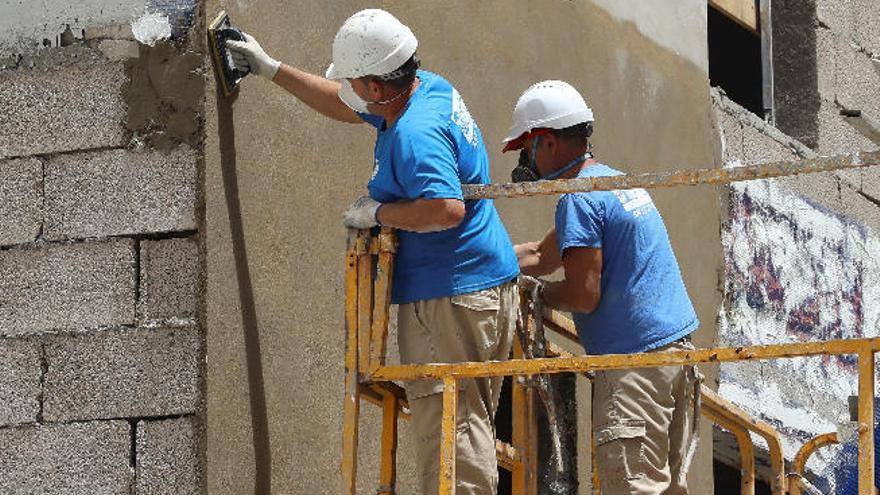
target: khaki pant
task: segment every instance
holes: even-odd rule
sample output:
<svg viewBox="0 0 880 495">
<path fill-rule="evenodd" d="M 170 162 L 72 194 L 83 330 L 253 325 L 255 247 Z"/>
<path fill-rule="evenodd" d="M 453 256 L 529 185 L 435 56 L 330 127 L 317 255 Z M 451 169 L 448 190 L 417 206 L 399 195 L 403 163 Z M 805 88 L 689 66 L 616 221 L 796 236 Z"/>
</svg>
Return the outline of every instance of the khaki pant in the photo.
<svg viewBox="0 0 880 495">
<path fill-rule="evenodd" d="M 399 306 L 398 339 L 401 363 L 423 363 L 505 360 L 509 357 L 515 325 L 519 297 L 516 284 L 511 282 L 492 288 L 457 296 L 420 301 Z M 498 481 L 495 445 L 495 418 L 503 377 L 460 380 L 458 397 L 456 452 L 457 495 L 495 495 Z M 415 437 L 422 495 L 438 494 L 443 382 L 422 380 L 407 382 L 406 389 L 412 415 L 411 427 Z"/>
<path fill-rule="evenodd" d="M 698 391 L 702 380 L 695 366 L 671 366 L 659 368 L 613 370 L 597 372 L 593 384 L 593 427 L 601 492 L 605 495 L 688 495 L 686 475 L 697 441 L 697 424 L 699 417 Z M 657 350 L 657 352 L 693 349 L 691 343 L 675 343 Z"/>
</svg>

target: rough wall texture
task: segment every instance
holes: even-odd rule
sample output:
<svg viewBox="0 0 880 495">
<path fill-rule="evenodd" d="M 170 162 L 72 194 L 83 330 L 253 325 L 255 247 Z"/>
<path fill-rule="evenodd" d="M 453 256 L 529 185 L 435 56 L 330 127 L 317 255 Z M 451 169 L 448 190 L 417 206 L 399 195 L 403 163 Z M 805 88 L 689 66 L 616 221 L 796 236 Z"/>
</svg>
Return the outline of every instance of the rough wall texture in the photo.
<svg viewBox="0 0 880 495">
<path fill-rule="evenodd" d="M 345 207 L 362 192 L 372 169 L 373 132 L 363 127 L 334 124 L 264 80 L 249 77 L 234 100 L 221 100 L 209 90 L 206 117 L 206 194 L 208 262 L 208 487 L 211 494 L 238 494 L 271 487 L 273 492 L 324 493 L 338 491 L 342 417 L 342 262 L 345 235 L 339 220 Z M 505 1 L 389 2 L 381 4 L 410 25 L 418 37 L 423 67 L 448 77 L 464 97 L 488 144 L 494 181 L 506 181 L 516 158 L 499 154 L 500 142 L 508 129 L 513 104 L 524 89 L 538 80 L 558 78 L 570 81 L 584 93 L 597 114 L 595 141 L 598 159 L 632 172 L 709 166 L 720 161 L 712 127 L 706 71 L 668 48 L 670 40 L 705 51 L 705 18 L 687 29 L 655 25 L 663 34 L 662 44 L 646 36 L 635 23 L 623 21 L 590 2 L 563 2 L 547 0 L 512 9 Z M 296 5 L 276 0 L 243 3 L 206 2 L 208 14 L 226 7 L 235 23 L 254 35 L 272 56 L 314 73 L 325 72 L 334 33 L 349 14 L 374 4 L 352 1 Z M 713 342 L 720 295 L 719 206 L 715 188 L 679 189 L 655 193 L 703 323 L 698 339 L 701 346 Z M 496 202 L 515 243 L 536 239 L 552 224 L 553 198 Z M 378 437 L 377 409 L 364 405 L 361 442 L 360 493 L 371 493 L 376 487 Z M 405 423 L 401 432 L 399 493 L 415 493 L 410 434 Z M 650 25 L 660 5 L 631 1 L 612 5 L 624 20 L 634 14 Z M 703 450 L 694 471 L 698 493 L 709 493 L 711 484 L 710 452 Z M 705 1 L 688 1 L 680 10 L 705 13 Z M 579 471 L 586 491 L 589 468 Z"/>
<path fill-rule="evenodd" d="M 12 495 L 122 495 L 200 493 L 203 487 L 202 430 L 195 418 L 202 413 L 204 346 L 198 309 L 198 287 L 201 144 L 198 138 L 204 87 L 200 28 L 191 41 L 162 42 L 151 48 L 138 46 L 127 23 L 151 2 L 2 2 L 0 11 L 0 199 L 0 493 Z M 165 102 L 169 88 L 144 86 L 145 70 L 174 84 L 178 102 Z M 151 105 L 164 109 L 164 119 L 151 114 L 156 125 L 145 126 L 141 117 Z"/>
<path fill-rule="evenodd" d="M 874 254 L 880 246 L 880 204 L 874 198 L 877 170 L 863 169 L 858 171 L 822 174 L 771 181 L 754 181 L 729 187 L 729 217 L 722 233 L 726 264 L 725 298 L 720 320 L 719 341 L 728 346 L 880 336 L 880 264 Z M 818 434 L 848 429 L 847 396 L 857 394 L 856 362 L 852 355 L 723 365 L 721 369 L 720 393 L 780 430 L 783 436 L 785 455 L 790 460 L 804 442 Z M 869 150 L 878 147 L 841 115 L 841 110 L 859 109 L 866 118 L 876 111 L 876 89 L 880 83 L 871 61 L 872 54 L 860 46 L 862 21 L 841 18 L 859 2 L 817 2 L 819 17 L 803 24 L 814 31 L 818 72 L 816 80 L 804 79 L 801 94 L 816 94 L 820 104 L 813 112 L 817 126 L 809 144 L 823 155 Z M 788 160 L 813 156 L 817 153 L 737 106 L 719 93 L 713 97 L 725 164 L 735 166 L 740 162 Z M 836 449 L 824 449 L 814 456 L 809 467 L 818 478 L 813 483 L 829 494 L 835 491 L 834 465 L 840 461 Z M 880 16 L 878 4 L 863 4 L 860 18 Z"/>
</svg>

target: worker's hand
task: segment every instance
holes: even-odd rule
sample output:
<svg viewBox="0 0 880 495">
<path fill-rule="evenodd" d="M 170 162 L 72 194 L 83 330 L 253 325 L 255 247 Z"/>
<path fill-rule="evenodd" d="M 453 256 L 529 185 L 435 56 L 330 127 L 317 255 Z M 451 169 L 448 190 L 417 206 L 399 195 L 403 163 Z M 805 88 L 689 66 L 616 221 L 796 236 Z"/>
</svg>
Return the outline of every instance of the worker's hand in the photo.
<svg viewBox="0 0 880 495">
<path fill-rule="evenodd" d="M 264 51 L 260 45 L 251 35 L 244 33 L 245 41 L 226 40 L 226 45 L 231 55 L 236 66 L 240 68 L 248 68 L 250 72 L 268 79 L 272 81 L 282 63 L 272 58 Z"/>
<path fill-rule="evenodd" d="M 367 229 L 378 225 L 378 221 L 376 217 L 377 212 L 381 204 L 368 196 L 362 196 L 349 207 L 344 214 L 343 223 L 348 227 L 358 229 Z"/>
</svg>

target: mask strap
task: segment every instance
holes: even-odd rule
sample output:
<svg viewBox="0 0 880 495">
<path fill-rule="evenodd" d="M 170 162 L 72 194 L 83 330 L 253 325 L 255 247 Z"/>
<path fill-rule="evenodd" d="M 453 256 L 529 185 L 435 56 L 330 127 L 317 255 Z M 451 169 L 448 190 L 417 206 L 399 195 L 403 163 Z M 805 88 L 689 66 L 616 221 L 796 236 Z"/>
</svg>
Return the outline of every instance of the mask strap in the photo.
<svg viewBox="0 0 880 495">
<path fill-rule="evenodd" d="M 570 162 L 560 169 L 556 171 L 541 178 L 541 180 L 551 180 L 555 179 L 564 174 L 576 166 L 580 165 L 587 160 L 593 157 L 592 153 L 588 152 L 581 156 L 576 158 Z"/>
<path fill-rule="evenodd" d="M 371 102 L 367 102 L 368 104 L 385 105 L 390 104 L 409 92 L 413 85 L 415 81 L 413 81 L 406 89 L 402 90 L 396 95 L 389 99 L 381 101 Z"/>
</svg>

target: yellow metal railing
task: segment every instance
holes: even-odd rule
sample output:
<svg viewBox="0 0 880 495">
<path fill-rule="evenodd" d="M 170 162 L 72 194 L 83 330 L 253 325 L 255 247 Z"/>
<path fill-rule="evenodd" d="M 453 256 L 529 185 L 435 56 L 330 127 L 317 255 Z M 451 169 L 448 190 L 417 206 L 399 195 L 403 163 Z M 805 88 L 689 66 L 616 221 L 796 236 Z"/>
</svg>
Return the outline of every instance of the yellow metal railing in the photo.
<svg viewBox="0 0 880 495">
<path fill-rule="evenodd" d="M 441 363 L 387 366 L 385 362 L 391 283 L 396 237 L 392 229 L 384 228 L 374 237 L 364 230 L 350 236 L 346 257 L 346 335 L 344 421 L 342 471 L 345 495 L 355 495 L 356 485 L 360 398 L 381 406 L 383 413 L 379 495 L 394 495 L 396 478 L 397 420 L 407 417 L 405 393 L 393 382 L 430 379 L 444 382 L 440 469 L 440 495 L 455 494 L 455 464 L 454 431 L 458 381 L 464 378 L 574 372 L 583 373 L 603 370 L 848 354 L 857 354 L 859 369 L 859 495 L 874 495 L 874 355 L 880 348 L 880 338 L 844 340 L 622 355 L 572 356 L 549 344 L 549 354 L 555 357 L 524 359 L 519 343 L 513 345 L 513 359 L 502 362 Z M 867 166 L 880 165 L 880 151 L 796 162 L 783 162 L 730 169 L 704 169 L 655 174 L 466 187 L 465 199 L 543 195 L 580 191 L 723 183 Z M 765 423 L 756 420 L 704 386 L 702 415 L 735 435 L 740 449 L 742 477 L 741 494 L 754 494 L 755 463 L 751 432 L 766 439 L 770 451 L 772 494 L 801 493 L 797 481 L 788 486 L 778 432 Z M 517 495 L 537 495 L 537 432 L 534 390 L 513 380 L 513 431 L 511 444 L 496 442 L 499 465 L 513 473 L 513 493 Z M 542 318 L 547 327 L 566 338 L 577 340 L 572 322 L 558 312 L 545 310 Z M 804 465 L 796 464 L 790 479 L 800 476 Z M 594 460 L 594 494 L 600 494 Z M 814 451 L 821 442 L 808 444 Z"/>
<path fill-rule="evenodd" d="M 542 373 L 585 372 L 613 369 L 844 354 L 858 354 L 860 391 L 873 392 L 873 354 L 880 349 L 880 339 L 843 340 L 731 348 L 698 349 L 691 351 L 595 356 L 573 356 L 550 344 L 548 350 L 554 357 L 523 360 L 518 341 L 514 346 L 514 359 L 502 362 L 383 366 L 386 343 L 391 270 L 394 248 L 394 232 L 384 229 L 376 238 L 362 231 L 353 240 L 347 259 L 347 322 L 349 326 L 346 354 L 346 384 L 343 471 L 347 493 L 353 494 L 356 479 L 359 400 L 363 398 L 382 407 L 383 417 L 379 494 L 394 495 L 396 476 L 397 420 L 407 417 L 405 393 L 395 382 L 422 379 L 441 379 L 449 390 L 457 390 L 458 379 L 473 377 L 532 375 Z M 754 494 L 755 468 L 754 450 L 750 433 L 755 433 L 766 440 L 770 453 L 772 494 L 799 493 L 799 483 L 787 484 L 779 434 L 767 424 L 756 420 L 705 386 L 702 390 L 702 415 L 735 435 L 740 449 L 742 478 L 741 494 Z M 533 390 L 514 382 L 514 427 L 512 443 L 496 442 L 499 465 L 513 473 L 515 494 L 524 495 L 537 493 L 537 477 L 535 399 Z M 873 480 L 873 428 L 873 393 L 860 394 L 859 419 L 860 451 L 860 480 Z M 456 397 L 449 391 L 444 397 L 444 431 L 441 463 L 442 487 L 451 488 L 454 478 L 454 438 L 450 433 L 455 409 L 451 409 Z M 545 309 L 543 318 L 546 328 L 569 340 L 578 340 L 573 323 L 559 312 Z M 803 465 L 797 461 L 789 478 L 802 473 Z M 805 445 L 808 454 L 821 444 Z"/>
</svg>

